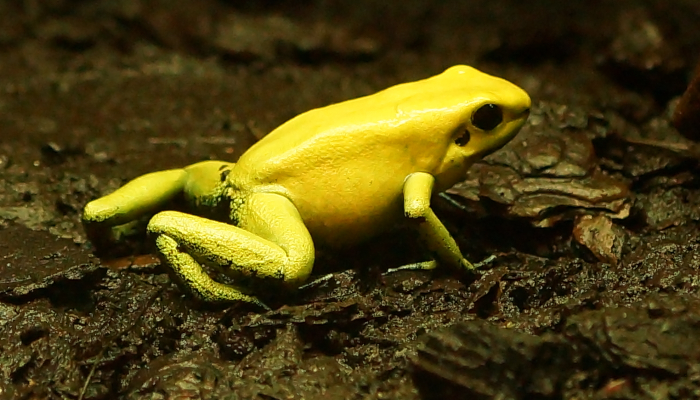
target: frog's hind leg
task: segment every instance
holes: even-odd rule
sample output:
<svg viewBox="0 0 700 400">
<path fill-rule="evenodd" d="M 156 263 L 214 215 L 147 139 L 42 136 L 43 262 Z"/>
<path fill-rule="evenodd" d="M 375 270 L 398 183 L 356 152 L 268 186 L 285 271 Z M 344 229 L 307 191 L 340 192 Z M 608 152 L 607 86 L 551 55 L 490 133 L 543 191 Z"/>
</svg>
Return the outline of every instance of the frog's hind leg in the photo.
<svg viewBox="0 0 700 400">
<path fill-rule="evenodd" d="M 90 202 L 84 208 L 82 218 L 83 227 L 90 241 L 98 254 L 105 252 L 112 254 L 118 246 L 114 246 L 123 235 L 128 235 L 136 226 L 130 222 L 137 220 L 144 216 L 151 215 L 173 199 L 176 195 L 180 194 L 187 180 L 187 172 L 183 169 L 175 169 L 150 173 L 136 178 L 110 194 Z"/>
<path fill-rule="evenodd" d="M 234 164 L 217 161 L 205 161 L 180 169 L 176 169 L 154 172 L 135 178 L 112 193 L 88 203 L 85 207 L 83 214 L 83 221 L 88 224 L 99 223 L 108 226 L 115 226 L 127 223 L 140 217 L 160 210 L 176 196 L 184 192 L 194 197 L 202 196 L 211 191 L 219 184 Z"/>
<path fill-rule="evenodd" d="M 127 223 L 144 215 L 155 211 L 171 200 L 181 192 L 187 180 L 187 173 L 183 168 L 150 173 L 134 179 L 110 194 L 92 201 L 85 206 L 83 213 L 83 222 L 89 224 L 102 224 L 106 226 L 115 226 Z"/>
<path fill-rule="evenodd" d="M 202 268 L 200 264 L 188 253 L 182 251 L 180 246 L 176 240 L 167 235 L 159 235 L 156 240 L 156 245 L 165 262 L 170 266 L 175 273 L 180 283 L 185 285 L 185 288 L 204 301 L 214 302 L 237 301 L 242 301 L 252 303 L 269 310 L 269 308 L 255 297 L 244 293 L 240 289 L 214 281 Z"/>
<path fill-rule="evenodd" d="M 177 196 L 183 194 L 193 197 L 203 197 L 207 193 L 212 192 L 230 170 L 234 164 L 217 161 L 204 161 L 185 168 L 161 171 L 147 174 L 134 179 L 110 194 L 95 200 L 87 204 L 84 209 L 82 219 L 87 233 L 93 243 L 109 242 L 112 235 L 110 228 L 128 223 L 161 210 Z"/>
<path fill-rule="evenodd" d="M 238 226 L 228 224 L 176 211 L 164 211 L 151 218 L 148 229 L 150 233 L 157 235 L 156 242 L 164 260 L 187 287 L 196 295 L 206 301 L 246 301 L 261 304 L 254 298 L 244 294 L 237 288 L 216 282 L 204 272 L 199 262 L 210 262 L 230 270 L 240 276 L 279 280 L 291 286 L 297 286 L 311 274 L 315 255 L 312 239 L 297 210 L 289 199 L 277 194 L 267 193 L 254 193 L 246 198 L 244 204 L 237 212 Z"/>
</svg>

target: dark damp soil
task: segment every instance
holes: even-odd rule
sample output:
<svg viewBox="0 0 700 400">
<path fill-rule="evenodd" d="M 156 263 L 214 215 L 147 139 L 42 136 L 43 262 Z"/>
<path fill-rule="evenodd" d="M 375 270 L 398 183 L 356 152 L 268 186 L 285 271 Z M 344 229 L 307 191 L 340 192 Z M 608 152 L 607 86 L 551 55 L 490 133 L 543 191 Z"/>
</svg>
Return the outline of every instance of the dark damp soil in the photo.
<svg viewBox="0 0 700 400">
<path fill-rule="evenodd" d="M 489 1 L 330 2 L 175 0 L 1 1 L 0 6 L 0 398 L 15 399 L 362 399 L 700 399 L 700 188 L 697 139 L 700 131 L 700 77 L 692 78 L 700 55 L 700 4 L 696 0 L 587 2 L 493 0 Z M 149 239 L 139 233 L 97 257 L 79 222 L 83 205 L 141 174 L 210 159 L 236 160 L 249 146 L 279 124 L 305 110 L 370 93 L 394 84 L 429 76 L 455 64 L 468 64 L 517 83 L 531 93 L 534 108 L 527 124 L 515 140 L 471 169 L 465 180 L 433 200 L 434 207 L 471 261 L 498 256 L 476 275 L 443 269 L 383 274 L 388 269 L 421 259 L 410 231 L 390 234 L 357 248 L 319 253 L 313 274 L 331 279 L 272 300 L 269 313 L 245 304 L 206 306 L 183 294 L 154 256 Z"/>
</svg>

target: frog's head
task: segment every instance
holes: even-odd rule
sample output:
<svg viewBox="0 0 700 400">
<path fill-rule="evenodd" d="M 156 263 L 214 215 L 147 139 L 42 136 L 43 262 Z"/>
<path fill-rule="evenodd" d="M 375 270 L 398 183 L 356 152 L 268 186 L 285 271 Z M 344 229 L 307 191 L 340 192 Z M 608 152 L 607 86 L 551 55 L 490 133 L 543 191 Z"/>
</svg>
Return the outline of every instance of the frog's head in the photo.
<svg viewBox="0 0 700 400">
<path fill-rule="evenodd" d="M 503 79 L 489 75 L 467 66 L 455 66 L 432 78 L 434 87 L 439 88 L 442 99 L 440 131 L 435 132 L 448 146 L 440 168 L 433 172 L 437 180 L 438 188 L 445 189 L 464 178 L 464 173 L 474 162 L 497 150 L 514 138 L 529 116 L 531 101 L 527 93 L 517 86 Z"/>
</svg>

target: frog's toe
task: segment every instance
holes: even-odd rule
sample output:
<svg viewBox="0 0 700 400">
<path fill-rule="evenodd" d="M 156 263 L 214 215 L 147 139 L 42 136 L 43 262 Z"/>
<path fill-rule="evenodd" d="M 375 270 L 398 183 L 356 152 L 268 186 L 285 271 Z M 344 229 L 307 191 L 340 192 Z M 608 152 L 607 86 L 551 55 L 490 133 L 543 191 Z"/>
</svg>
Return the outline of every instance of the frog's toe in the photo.
<svg viewBox="0 0 700 400">
<path fill-rule="evenodd" d="M 479 269 L 489 264 L 494 261 L 497 257 L 496 255 L 492 255 L 477 263 L 473 264 L 471 264 L 473 269 Z M 469 263 L 468 260 L 467 263 Z"/>
<path fill-rule="evenodd" d="M 399 267 L 393 268 L 388 269 L 383 275 L 388 275 L 396 272 L 403 271 L 427 270 L 436 269 L 438 263 L 434 260 L 429 261 L 421 262 L 404 265 Z"/>
<path fill-rule="evenodd" d="M 252 303 L 258 306 L 266 311 L 272 311 L 272 309 L 268 306 L 256 298 L 251 296 L 252 301 L 249 302 Z"/>
</svg>

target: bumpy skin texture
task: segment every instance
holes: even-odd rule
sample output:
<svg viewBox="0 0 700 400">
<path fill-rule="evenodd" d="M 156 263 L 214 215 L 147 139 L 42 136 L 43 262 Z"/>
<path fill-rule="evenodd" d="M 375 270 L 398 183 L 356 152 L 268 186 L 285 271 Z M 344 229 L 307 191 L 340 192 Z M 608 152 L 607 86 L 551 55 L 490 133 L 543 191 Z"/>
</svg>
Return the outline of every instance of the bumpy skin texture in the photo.
<svg viewBox="0 0 700 400">
<path fill-rule="evenodd" d="M 279 280 L 291 286 L 298 286 L 308 278 L 314 264 L 314 243 L 330 246 L 351 245 L 374 236 L 405 217 L 414 220 L 421 239 L 438 259 L 418 264 L 422 268 L 434 268 L 438 262 L 469 268 L 474 268 L 462 255 L 455 241 L 430 208 L 430 195 L 448 188 L 460 180 L 475 161 L 499 148 L 512 139 L 526 120 L 529 112 L 530 98 L 524 91 L 511 83 L 465 66 L 454 66 L 441 74 L 419 81 L 397 85 L 374 94 L 306 112 L 283 124 L 249 149 L 236 164 L 217 161 L 206 161 L 181 169 L 151 173 L 135 179 L 113 193 L 89 203 L 84 209 L 83 220 L 88 233 L 95 242 L 110 234 L 110 228 L 157 212 L 148 225 L 162 257 L 189 290 L 207 301 L 246 301 L 261 304 L 254 296 L 244 294 L 241 289 L 213 281 L 201 268 L 203 263 L 221 266 L 235 276 Z M 193 214 L 163 210 L 174 197 L 185 194 Z"/>
</svg>

